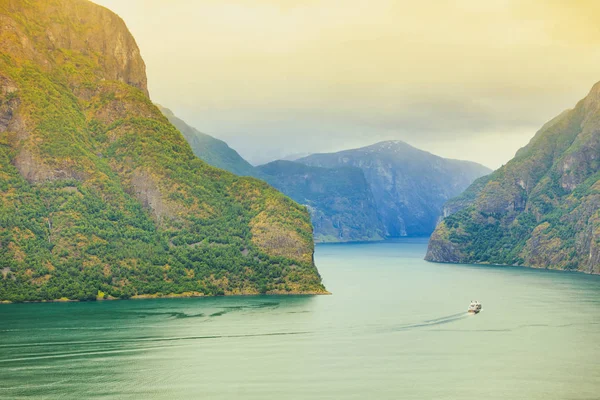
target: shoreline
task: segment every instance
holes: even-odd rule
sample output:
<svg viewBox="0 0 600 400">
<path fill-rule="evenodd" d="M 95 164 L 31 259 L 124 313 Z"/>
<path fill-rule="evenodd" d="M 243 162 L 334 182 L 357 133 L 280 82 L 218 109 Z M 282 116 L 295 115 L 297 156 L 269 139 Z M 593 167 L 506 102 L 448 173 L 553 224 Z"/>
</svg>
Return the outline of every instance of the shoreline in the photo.
<svg viewBox="0 0 600 400">
<path fill-rule="evenodd" d="M 129 298 L 112 298 L 88 300 L 69 299 L 65 298 L 50 300 L 31 300 L 15 302 L 7 300 L 0 300 L 0 305 L 13 304 L 30 304 L 53 303 L 76 303 L 93 302 L 116 301 L 141 300 L 158 299 L 189 298 L 208 298 L 231 297 L 257 297 L 261 296 L 265 297 L 274 296 L 328 296 L 333 294 L 327 291 L 322 292 L 312 291 L 308 292 L 272 292 L 263 294 L 257 293 L 232 293 L 221 295 L 207 295 L 200 293 L 196 293 L 168 294 L 164 295 L 150 294 L 135 295 Z"/>
<path fill-rule="evenodd" d="M 588 272 L 575 269 L 571 270 L 567 269 L 563 269 L 543 267 L 538 267 L 525 265 L 511 264 L 483 263 L 461 262 L 451 262 L 441 261 L 427 260 L 425 257 L 423 260 L 429 263 L 438 264 L 455 265 L 459 265 L 481 267 L 511 268 L 521 268 L 531 270 L 545 271 L 561 273 L 573 273 L 583 275 L 596 276 L 600 276 L 600 272 L 596 273 L 592 272 Z"/>
<path fill-rule="evenodd" d="M 386 243 L 403 242 L 407 240 L 418 239 L 428 239 L 431 237 L 428 235 L 424 235 L 422 236 L 402 236 L 398 237 L 388 238 L 369 240 L 356 240 L 334 241 L 314 241 L 314 245 L 333 245 L 360 244 L 367 244 Z"/>
</svg>

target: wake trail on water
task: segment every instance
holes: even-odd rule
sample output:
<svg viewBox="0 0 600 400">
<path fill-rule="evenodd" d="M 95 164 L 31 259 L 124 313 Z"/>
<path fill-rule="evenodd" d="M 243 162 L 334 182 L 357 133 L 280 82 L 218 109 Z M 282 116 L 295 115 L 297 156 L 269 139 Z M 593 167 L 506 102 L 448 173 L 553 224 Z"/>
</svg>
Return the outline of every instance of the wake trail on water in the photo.
<svg viewBox="0 0 600 400">
<path fill-rule="evenodd" d="M 433 319 L 425 320 L 418 322 L 399 325 L 394 326 L 389 330 L 394 331 L 401 331 L 436 326 L 450 323 L 458 321 L 466 318 L 470 315 L 466 312 L 462 312 Z"/>
<path fill-rule="evenodd" d="M 73 352 L 57 354 L 35 355 L 24 357 L 0 360 L 0 363 L 18 362 L 35 360 L 48 359 L 66 358 L 82 356 L 99 355 L 103 355 L 125 353 L 136 352 L 156 349 L 178 347 L 176 346 L 154 346 L 150 347 L 139 348 L 129 349 L 117 349 L 103 350 L 80 352 Z"/>
<path fill-rule="evenodd" d="M 33 347 L 56 346 L 94 345 L 103 344 L 107 345 L 131 343 L 135 344 L 142 343 L 170 342 L 215 339 L 246 338 L 259 337 L 277 336 L 300 335 L 312 333 L 308 331 L 295 331 L 291 332 L 283 332 L 263 333 L 249 334 L 227 335 L 214 335 L 192 336 L 162 337 L 149 337 L 107 340 L 70 341 L 58 342 L 38 342 L 30 343 L 4 344 L 0 345 L 0 348 L 14 348 Z M 4 361 L 14 361 L 12 360 L 4 360 L 0 359 L 0 363 Z M 72 352 L 73 355 L 78 355 L 81 353 Z"/>
<path fill-rule="evenodd" d="M 70 381 L 70 379 L 64 379 L 62 380 L 56 381 L 43 384 L 31 384 L 18 386 L 6 387 L 0 387 L 0 390 L 18 390 L 27 389 L 46 388 L 64 384 L 65 383 Z"/>
<path fill-rule="evenodd" d="M 450 319 L 461 317 L 465 317 L 468 316 L 468 313 L 462 312 L 454 314 L 451 315 L 445 316 L 439 318 L 427 320 L 423 321 L 426 323 L 435 323 L 439 321 L 444 321 Z M 458 318 L 461 319 L 463 318 Z"/>
</svg>

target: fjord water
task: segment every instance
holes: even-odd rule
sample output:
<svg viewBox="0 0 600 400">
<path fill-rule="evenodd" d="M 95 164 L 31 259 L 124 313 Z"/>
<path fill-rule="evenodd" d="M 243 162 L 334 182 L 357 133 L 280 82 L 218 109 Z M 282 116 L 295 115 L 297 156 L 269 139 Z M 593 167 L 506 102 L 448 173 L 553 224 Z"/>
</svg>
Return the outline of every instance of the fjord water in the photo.
<svg viewBox="0 0 600 400">
<path fill-rule="evenodd" d="M 392 242 L 317 246 L 316 260 L 331 296 L 270 296 L 145 300 L 84 303 L 16 304 L 0 306 L 0 398 L 70 398 L 169 399 L 192 398 L 221 399 L 368 399 L 591 399 L 600 397 L 600 276 L 516 268 L 433 264 L 422 261 L 426 248 L 426 240 L 416 239 Z M 474 317 L 465 313 L 470 300 L 481 300 L 484 310 Z"/>
</svg>

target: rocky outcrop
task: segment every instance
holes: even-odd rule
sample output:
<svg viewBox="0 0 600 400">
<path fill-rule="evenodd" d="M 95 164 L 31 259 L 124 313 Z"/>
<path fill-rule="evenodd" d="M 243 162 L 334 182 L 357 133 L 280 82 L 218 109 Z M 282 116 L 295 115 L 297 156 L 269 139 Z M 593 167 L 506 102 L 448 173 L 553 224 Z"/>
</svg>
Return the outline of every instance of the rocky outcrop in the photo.
<svg viewBox="0 0 600 400">
<path fill-rule="evenodd" d="M 448 263 L 458 263 L 464 256 L 459 250 L 457 246 L 449 240 L 449 231 L 441 229 L 436 229 L 430 238 L 430 245 L 428 249 L 428 261 Z"/>
<path fill-rule="evenodd" d="M 156 179 L 150 171 L 146 169 L 136 169 L 132 174 L 130 182 L 135 196 L 141 203 L 145 207 L 150 209 L 159 223 L 164 218 L 173 218 L 175 214 L 173 209 L 175 205 L 170 205 L 161 191 Z"/>
<path fill-rule="evenodd" d="M 506 264 L 558 269 L 576 270 L 591 273 L 600 273 L 598 254 L 600 235 L 600 85 L 599 82 L 574 109 L 565 111 L 542 127 L 527 146 L 518 151 L 514 159 L 486 178 L 476 182 L 460 196 L 447 203 L 445 219 L 439 224 L 430 242 L 426 259 L 432 261 Z M 459 253 L 445 254 L 440 249 L 451 247 Z"/>
</svg>

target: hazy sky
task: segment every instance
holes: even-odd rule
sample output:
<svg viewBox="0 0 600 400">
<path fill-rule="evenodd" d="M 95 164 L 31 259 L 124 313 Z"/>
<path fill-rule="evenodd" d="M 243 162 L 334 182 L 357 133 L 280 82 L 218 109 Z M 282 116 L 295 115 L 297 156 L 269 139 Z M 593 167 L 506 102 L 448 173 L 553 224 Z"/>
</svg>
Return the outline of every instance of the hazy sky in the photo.
<svg viewBox="0 0 600 400">
<path fill-rule="evenodd" d="M 509 160 L 518 148 L 525 145 L 542 124 L 581 99 L 600 77 L 600 1 L 554 0 L 422 0 L 416 1 L 352 0 L 96 0 L 121 15 L 137 40 L 147 65 L 151 97 L 199 130 L 225 140 L 253 164 L 268 161 L 291 153 L 322 152 L 361 146 L 388 139 L 400 139 L 441 156 L 477 161 L 494 168 Z"/>
</svg>

